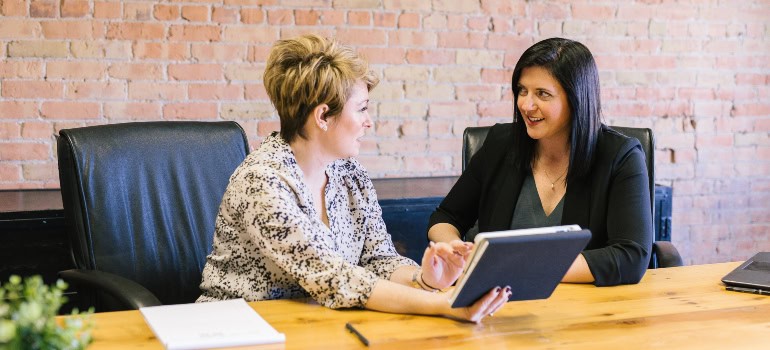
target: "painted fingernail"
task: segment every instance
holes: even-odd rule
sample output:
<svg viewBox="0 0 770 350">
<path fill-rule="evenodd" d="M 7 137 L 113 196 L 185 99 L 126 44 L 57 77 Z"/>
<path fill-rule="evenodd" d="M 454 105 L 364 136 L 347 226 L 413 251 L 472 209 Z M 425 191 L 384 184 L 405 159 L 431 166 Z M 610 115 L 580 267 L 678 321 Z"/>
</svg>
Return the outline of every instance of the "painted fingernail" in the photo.
<svg viewBox="0 0 770 350">
<path fill-rule="evenodd" d="M 506 286 L 505 289 L 505 291 L 509 293 L 511 292 L 511 288 L 510 286 Z"/>
<path fill-rule="evenodd" d="M 494 291 L 496 294 L 500 292 L 501 288 L 500 287 L 496 287 Z"/>
</svg>

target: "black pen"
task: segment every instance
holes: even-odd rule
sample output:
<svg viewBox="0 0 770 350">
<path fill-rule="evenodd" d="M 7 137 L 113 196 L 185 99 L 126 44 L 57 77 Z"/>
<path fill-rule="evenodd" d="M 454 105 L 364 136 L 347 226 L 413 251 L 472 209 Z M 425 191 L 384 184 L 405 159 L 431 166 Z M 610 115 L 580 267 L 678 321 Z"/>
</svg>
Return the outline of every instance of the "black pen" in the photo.
<svg viewBox="0 0 770 350">
<path fill-rule="evenodd" d="M 743 292 L 756 294 L 763 295 L 770 295 L 770 291 L 765 291 L 765 290 L 749 288 L 730 286 L 726 286 L 725 289 L 731 291 Z"/>
<path fill-rule="evenodd" d="M 345 326 L 347 330 L 354 334 L 362 343 L 368 347 L 369 346 L 369 342 L 358 330 L 354 328 L 352 324 L 348 322 Z"/>
</svg>

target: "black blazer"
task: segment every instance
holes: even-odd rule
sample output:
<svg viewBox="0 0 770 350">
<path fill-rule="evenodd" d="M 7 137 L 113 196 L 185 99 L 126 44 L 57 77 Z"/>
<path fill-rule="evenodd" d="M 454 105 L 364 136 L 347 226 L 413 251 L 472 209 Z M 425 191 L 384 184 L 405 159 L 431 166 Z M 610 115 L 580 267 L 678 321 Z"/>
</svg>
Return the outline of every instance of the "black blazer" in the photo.
<svg viewBox="0 0 770 350">
<path fill-rule="evenodd" d="M 649 262 L 653 233 L 653 229 L 648 176 L 644 155 L 638 140 L 627 137 L 603 125 L 598 138 L 594 164 L 588 177 L 569 179 L 563 209 L 562 224 L 577 224 L 592 231 L 592 238 L 583 254 L 594 277 L 596 286 L 638 283 L 644 274 Z M 509 230 L 518 196 L 528 171 L 516 168 L 514 161 L 517 154 L 514 144 L 513 123 L 493 125 L 481 149 L 473 156 L 467 168 L 430 218 L 429 228 L 438 223 L 447 223 L 453 225 L 462 233 L 467 232 L 478 219 L 479 232 Z"/>
</svg>

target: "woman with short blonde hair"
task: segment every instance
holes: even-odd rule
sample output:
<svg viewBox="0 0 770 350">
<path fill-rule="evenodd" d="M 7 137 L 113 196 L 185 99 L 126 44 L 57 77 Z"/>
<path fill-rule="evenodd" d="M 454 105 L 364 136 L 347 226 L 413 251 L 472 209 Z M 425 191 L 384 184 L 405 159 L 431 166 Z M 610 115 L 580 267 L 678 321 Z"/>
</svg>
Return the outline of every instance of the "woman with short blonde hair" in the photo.
<svg viewBox="0 0 770 350">
<path fill-rule="evenodd" d="M 369 92 L 377 83 L 366 62 L 350 48 L 315 35 L 307 35 L 292 39 L 278 41 L 269 56 L 264 78 L 265 87 L 280 117 L 281 131 L 270 136 L 236 169 L 225 192 L 217 219 L 212 253 L 207 258 L 203 273 L 201 302 L 243 297 L 249 301 L 284 298 L 311 297 L 330 308 L 358 307 L 389 312 L 438 315 L 476 322 L 500 308 L 511 297 L 509 288 L 495 288 L 470 307 L 451 309 L 446 293 L 433 293 L 452 285 L 461 274 L 471 246 L 460 241 L 432 244 L 425 251 L 421 267 L 415 262 L 398 254 L 385 227 L 372 183 L 366 171 L 353 157 L 359 154 L 361 139 L 372 123 L 368 113 Z"/>
</svg>

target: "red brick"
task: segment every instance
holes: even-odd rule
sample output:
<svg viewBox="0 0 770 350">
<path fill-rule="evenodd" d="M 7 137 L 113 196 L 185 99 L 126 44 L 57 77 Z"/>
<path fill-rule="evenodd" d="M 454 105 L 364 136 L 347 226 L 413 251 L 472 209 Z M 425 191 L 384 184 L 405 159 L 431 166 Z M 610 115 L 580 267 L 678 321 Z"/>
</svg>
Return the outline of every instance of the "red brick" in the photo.
<svg viewBox="0 0 770 350">
<path fill-rule="evenodd" d="M 0 186 L 4 186 L 1 183 L 4 181 L 17 181 L 21 180 L 21 166 L 18 164 L 0 163 Z M 12 189 L 12 187 L 7 187 L 7 189 Z M 1 142 L 0 145 L 4 145 Z"/>
<path fill-rule="evenodd" d="M 357 51 L 369 60 L 368 61 L 373 64 L 404 64 L 405 51 L 400 48 L 361 48 Z"/>
<path fill-rule="evenodd" d="M 19 78 L 23 79 L 28 78 L 41 78 L 43 74 L 43 66 L 42 62 L 21 61 L 9 60 L 0 61 L 0 78 Z"/>
<path fill-rule="evenodd" d="M 395 156 L 373 155 L 363 155 L 357 157 L 357 158 L 370 174 L 376 174 L 380 177 L 396 177 L 401 173 L 402 161 L 399 157 Z"/>
<path fill-rule="evenodd" d="M 413 156 L 409 155 L 404 157 L 404 170 L 426 176 L 434 172 L 450 169 L 452 164 L 452 156 Z"/>
<path fill-rule="evenodd" d="M 347 21 L 348 25 L 357 26 L 370 26 L 372 22 L 371 19 L 371 13 L 364 11 L 348 11 L 348 19 Z"/>
<path fill-rule="evenodd" d="M 406 59 L 408 63 L 415 64 L 451 64 L 455 63 L 456 56 L 455 51 L 441 50 L 410 49 L 406 51 Z"/>
<path fill-rule="evenodd" d="M 34 81 L 4 81 L 2 85 L 2 96 L 6 98 L 32 98 L 36 99 L 45 98 L 61 98 L 63 95 L 63 84 L 58 82 Z"/>
<path fill-rule="evenodd" d="M 500 89 L 498 86 L 482 85 L 461 85 L 456 88 L 457 99 L 463 101 L 467 100 L 474 101 L 485 101 L 490 102 L 500 100 Z M 508 107 L 512 105 L 507 102 Z"/>
<path fill-rule="evenodd" d="M 479 103 L 478 108 L 478 115 L 481 117 L 486 117 L 509 118 L 512 120 L 513 114 L 513 107 L 512 102 L 508 101 L 504 101 L 502 102 L 483 102 Z"/>
<path fill-rule="evenodd" d="M 4 18 L 2 27 L 0 25 L 0 39 L 6 38 L 9 39 L 31 39 L 39 36 L 40 29 L 37 21 L 26 19 Z"/>
<path fill-rule="evenodd" d="M 391 13 L 375 12 L 373 16 L 374 26 L 378 27 L 396 28 L 397 14 L 395 13 Z"/>
<path fill-rule="evenodd" d="M 94 119 L 100 117 L 100 106 L 98 103 L 84 102 L 43 102 L 41 108 L 41 116 L 47 119 L 73 119 L 77 120 L 82 119 Z"/>
<path fill-rule="evenodd" d="M 12 17 L 13 16 L 27 16 L 27 6 L 26 1 L 22 0 L 5 0 L 0 2 L 0 14 L 4 16 Z"/>
<path fill-rule="evenodd" d="M 198 62 L 231 62 L 246 61 L 248 49 L 245 45 L 237 45 L 217 44 L 207 43 L 205 44 L 193 44 L 191 48 L 192 55 L 196 60 Z"/>
<path fill-rule="evenodd" d="M 154 6 L 153 13 L 154 18 L 158 20 L 165 21 L 171 21 L 176 20 L 180 18 L 181 12 L 180 6 L 175 5 L 158 4 Z"/>
<path fill-rule="evenodd" d="M 425 137 L 409 137 L 406 138 L 382 140 L 378 142 L 378 147 L 380 154 L 391 155 L 399 155 L 408 154 L 423 155 L 427 152 L 428 141 L 423 138 Z"/>
<path fill-rule="evenodd" d="M 58 14 L 58 2 L 50 0 L 30 0 L 30 17 L 56 18 Z"/>
<path fill-rule="evenodd" d="M 323 25 L 329 25 L 340 26 L 345 23 L 345 18 L 346 12 L 337 10 L 325 10 L 321 12 L 321 21 Z"/>
<path fill-rule="evenodd" d="M 53 129 L 50 123 L 46 122 L 34 121 L 23 122 L 21 128 L 21 136 L 27 139 L 49 139 L 53 134 Z"/>
<path fill-rule="evenodd" d="M 162 118 L 161 103 L 147 102 L 108 102 L 104 104 L 104 113 L 106 118 L 113 120 L 119 119 L 122 120 L 156 120 Z"/>
<path fill-rule="evenodd" d="M 430 32 L 400 30 L 397 31 L 388 32 L 388 45 L 393 46 L 406 47 L 410 46 L 417 47 L 435 47 L 437 42 L 437 37 L 436 33 Z"/>
<path fill-rule="evenodd" d="M 30 181 L 53 181 L 58 178 L 58 168 L 56 163 L 50 162 L 45 163 L 30 163 L 22 165 L 22 173 L 25 180 Z"/>
<path fill-rule="evenodd" d="M 171 103 L 163 106 L 163 117 L 169 119 L 180 119 L 203 120 L 215 118 L 217 117 L 217 107 L 216 103 Z"/>
<path fill-rule="evenodd" d="M 91 62 L 63 61 L 50 61 L 47 63 L 46 76 L 49 79 L 100 79 L 104 77 L 107 66 L 105 63 Z"/>
<path fill-rule="evenodd" d="M 438 34 L 438 47 L 443 48 L 481 48 L 485 47 L 487 39 L 486 34 L 480 33 L 456 32 L 445 32 Z"/>
<path fill-rule="evenodd" d="M 129 81 L 128 94 L 128 99 L 141 100 L 182 100 L 186 98 L 186 86 L 182 84 L 172 83 L 159 83 L 151 81 L 145 81 L 141 82 L 135 81 Z"/>
<path fill-rule="evenodd" d="M 106 35 L 107 39 L 136 40 L 159 40 L 164 39 L 164 28 L 163 24 L 157 23 L 138 23 L 125 22 L 121 23 L 112 23 L 108 24 Z"/>
<path fill-rule="evenodd" d="M 154 15 L 155 9 L 152 3 L 148 2 L 125 2 L 123 5 L 123 19 L 130 21 L 148 21 L 152 19 Z"/>
<path fill-rule="evenodd" d="M 268 9 L 267 12 L 268 23 L 272 25 L 289 25 L 294 24 L 293 11 L 288 9 Z"/>
<path fill-rule="evenodd" d="M 301 10 L 297 9 L 299 10 L 294 10 L 294 17 L 296 25 L 316 25 L 320 24 L 320 13 L 316 10 Z"/>
<path fill-rule="evenodd" d="M 53 22 L 42 22 L 41 25 L 44 37 L 50 39 L 91 39 L 94 37 L 93 33 L 94 23 L 90 21 L 57 21 Z"/>
<path fill-rule="evenodd" d="M 385 45 L 387 42 L 386 32 L 379 29 L 364 29 L 349 28 L 345 29 L 337 29 L 336 38 L 347 45 L 359 46 L 370 45 Z"/>
<path fill-rule="evenodd" d="M 91 99 L 106 100 L 127 99 L 127 83 L 123 81 L 99 81 L 97 82 L 72 82 L 67 84 L 66 87 L 65 98 L 70 99 Z"/>
<path fill-rule="evenodd" d="M 489 13 L 499 15 L 513 15 L 519 17 L 526 15 L 526 3 L 522 2 L 517 2 L 506 0 L 481 0 L 481 8 L 484 13 Z"/>
<path fill-rule="evenodd" d="M 0 140 L 18 139 L 21 135 L 21 129 L 19 124 L 15 122 L 0 122 Z"/>
<path fill-rule="evenodd" d="M 263 10 L 261 9 L 243 8 L 245 9 L 241 9 L 240 16 L 241 14 L 241 21 L 246 24 L 258 24 L 264 22 L 265 15 Z"/>
<path fill-rule="evenodd" d="M 8 49 L 7 56 L 12 58 L 17 57 L 45 57 L 43 58 L 54 57 L 63 58 L 68 56 L 69 52 L 69 43 L 62 41 L 45 41 L 36 40 L 32 41 L 13 41 L 8 44 Z"/>
<path fill-rule="evenodd" d="M 112 78 L 135 80 L 159 80 L 163 79 L 163 68 L 161 64 L 143 63 L 113 63 L 108 69 L 108 75 Z"/>
<path fill-rule="evenodd" d="M 257 131 L 257 135 L 261 137 L 265 137 L 271 134 L 272 132 L 280 130 L 280 120 L 262 120 L 258 122 Z"/>
<path fill-rule="evenodd" d="M 477 116 L 477 109 L 475 103 L 465 102 L 461 102 L 450 102 L 432 103 L 429 107 L 429 117 L 449 117 L 464 118 Z"/>
<path fill-rule="evenodd" d="M 235 9 L 219 7 L 214 7 L 212 11 L 212 21 L 219 23 L 227 23 L 229 24 L 238 22 L 238 11 Z"/>
<path fill-rule="evenodd" d="M 511 81 L 512 73 L 512 69 L 499 69 L 481 68 L 481 82 L 486 83 L 501 84 L 510 85 Z"/>
<path fill-rule="evenodd" d="M 271 47 L 267 45 L 255 45 L 253 46 L 249 46 L 247 56 L 247 61 L 252 62 L 264 62 L 267 60 Z"/>
<path fill-rule="evenodd" d="M 47 144 L 24 142 L 2 142 L 0 149 L 0 158 L 6 161 L 23 160 L 45 160 L 49 158 L 50 154 L 50 148 Z"/>
<path fill-rule="evenodd" d="M 89 1 L 70 0 L 62 0 L 61 5 L 61 17 L 85 17 L 90 14 Z"/>
<path fill-rule="evenodd" d="M 466 24 L 466 15 L 456 15 L 450 14 L 446 16 L 446 25 L 445 30 L 460 32 L 468 31 Z"/>
<path fill-rule="evenodd" d="M 190 99 L 199 100 L 243 100 L 244 93 L 243 92 L 243 86 L 235 84 L 191 84 L 188 88 L 188 94 Z"/>
<path fill-rule="evenodd" d="M 209 19 L 209 6 L 203 6 L 191 5 L 189 6 L 182 6 L 181 11 L 181 15 L 182 19 L 192 22 L 207 22 Z"/>
<path fill-rule="evenodd" d="M 94 4 L 94 18 L 107 19 L 116 19 L 121 17 L 121 2 L 107 2 L 95 1 Z"/>
<path fill-rule="evenodd" d="M 190 45 L 186 43 L 175 43 L 163 42 L 159 43 L 149 42 L 135 42 L 133 45 L 133 52 L 136 59 L 153 59 L 176 60 L 188 60 L 191 56 L 190 49 Z"/>
<path fill-rule="evenodd" d="M 180 80 L 219 80 L 223 78 L 222 66 L 218 64 L 172 64 L 168 66 L 168 73 L 169 79 Z"/>
<path fill-rule="evenodd" d="M 401 13 L 398 18 L 398 28 L 420 28 L 420 15 L 416 13 Z"/>
<path fill-rule="evenodd" d="M 205 41 L 203 42 L 219 41 L 221 37 L 220 27 L 215 25 L 172 25 L 169 30 L 169 40 L 176 41 Z"/>
<path fill-rule="evenodd" d="M 571 5 L 572 11 L 572 18 L 576 19 L 594 21 L 604 21 L 614 19 L 617 9 L 615 5 L 592 5 L 576 3 Z"/>
<path fill-rule="evenodd" d="M 223 37 L 224 41 L 235 42 L 246 42 L 250 44 L 258 44 L 263 43 L 271 45 L 278 39 L 279 32 L 277 27 L 273 26 L 263 27 L 236 27 L 225 27 L 223 31 Z"/>
<path fill-rule="evenodd" d="M 246 84 L 244 88 L 245 99 L 250 100 L 269 100 L 265 87 L 261 84 Z"/>
<path fill-rule="evenodd" d="M 27 101 L 4 101 L 0 100 L 0 119 L 30 119 L 37 118 L 39 114 L 37 102 Z"/>
</svg>

